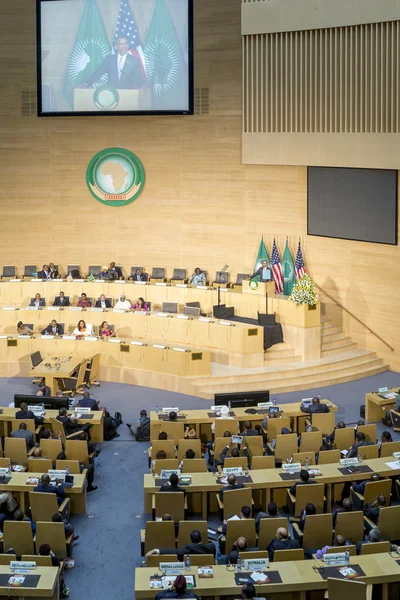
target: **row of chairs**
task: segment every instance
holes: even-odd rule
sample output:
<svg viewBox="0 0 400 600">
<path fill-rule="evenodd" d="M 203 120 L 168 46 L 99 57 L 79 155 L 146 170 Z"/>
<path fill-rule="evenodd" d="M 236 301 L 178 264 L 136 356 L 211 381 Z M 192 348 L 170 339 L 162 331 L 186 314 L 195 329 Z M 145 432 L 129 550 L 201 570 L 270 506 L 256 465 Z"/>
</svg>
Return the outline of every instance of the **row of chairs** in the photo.
<svg viewBox="0 0 400 600">
<path fill-rule="evenodd" d="M 34 449 L 32 449 L 28 452 L 24 439 L 7 437 L 4 440 L 4 455 L 2 445 L 0 440 L 0 467 L 7 467 L 9 463 L 26 467 L 31 464 L 29 461 L 33 463 L 39 462 L 40 459 L 31 459 Z M 76 461 L 87 466 L 92 456 L 88 452 L 87 441 L 65 439 L 64 445 L 66 454 L 70 462 Z M 45 458 L 50 459 L 53 464 L 56 460 L 58 455 L 62 452 L 62 443 L 61 439 L 40 439 L 40 447 Z M 29 470 L 34 471 L 34 466 Z M 22 421 L 26 423 L 28 420 Z"/>
<path fill-rule="evenodd" d="M 73 540 L 73 536 L 65 537 L 64 523 L 36 521 L 36 534 L 34 538 L 32 532 L 31 523 L 27 521 L 5 521 L 3 525 L 3 548 L 6 550 L 10 548 L 14 549 L 15 555 L 18 559 L 25 555 L 34 555 L 42 544 L 49 544 L 52 550 L 57 557 L 62 560 L 72 555 Z M 44 495 L 51 496 L 51 494 L 42 494 Z"/>
</svg>

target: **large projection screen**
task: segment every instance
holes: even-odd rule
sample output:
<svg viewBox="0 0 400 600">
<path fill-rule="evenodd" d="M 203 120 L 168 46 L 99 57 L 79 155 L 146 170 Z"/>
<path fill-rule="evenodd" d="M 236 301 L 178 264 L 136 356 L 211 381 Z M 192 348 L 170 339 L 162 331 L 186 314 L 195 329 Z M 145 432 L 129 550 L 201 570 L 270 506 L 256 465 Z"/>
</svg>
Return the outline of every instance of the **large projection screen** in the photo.
<svg viewBox="0 0 400 600">
<path fill-rule="evenodd" d="M 311 235 L 397 245 L 397 224 L 398 172 L 394 170 L 317 167 L 308 167 L 308 234 Z"/>
<path fill-rule="evenodd" d="M 37 10 L 38 116 L 144 114 L 193 114 L 193 0 L 37 0 Z"/>
</svg>

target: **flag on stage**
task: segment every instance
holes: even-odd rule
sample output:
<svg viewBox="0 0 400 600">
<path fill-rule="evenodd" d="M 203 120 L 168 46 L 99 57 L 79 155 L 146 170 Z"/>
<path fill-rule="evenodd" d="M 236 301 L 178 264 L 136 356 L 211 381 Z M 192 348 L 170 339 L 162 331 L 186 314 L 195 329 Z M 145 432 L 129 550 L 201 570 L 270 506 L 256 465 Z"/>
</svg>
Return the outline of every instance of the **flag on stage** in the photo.
<svg viewBox="0 0 400 600">
<path fill-rule="evenodd" d="M 296 277 L 297 282 L 306 272 L 304 264 L 302 252 L 301 247 L 300 240 L 299 240 L 297 252 L 296 257 L 295 269 Z"/>
<path fill-rule="evenodd" d="M 135 19 L 128 0 L 120 0 L 120 5 L 119 12 L 113 43 L 114 47 L 119 36 L 125 36 L 130 45 L 130 53 L 138 58 L 140 62 L 142 72 L 145 78 L 146 76 L 146 71 L 145 58 L 142 46 L 142 43 Z"/>
<path fill-rule="evenodd" d="M 286 241 L 286 244 L 283 257 L 282 266 L 284 282 L 284 295 L 290 296 L 296 280 L 295 267 L 293 259 L 289 248 L 288 241 Z"/>
<path fill-rule="evenodd" d="M 279 294 L 283 292 L 284 281 L 282 267 L 278 250 L 276 244 L 275 240 L 274 238 L 272 249 L 271 260 L 272 268 L 272 272 L 273 278 L 275 282 L 275 293 Z"/>
<path fill-rule="evenodd" d="M 91 74 L 95 72 L 102 63 L 105 57 L 111 54 L 111 49 L 96 2 L 96 0 L 85 0 L 82 16 L 75 42 L 68 64 L 67 73 L 65 78 L 63 91 L 65 99 L 71 108 L 74 109 L 74 91 L 77 86 L 85 82 Z M 107 84 L 107 75 L 103 75 L 96 87 Z"/>
<path fill-rule="evenodd" d="M 164 0 L 156 0 L 154 12 L 144 50 L 146 65 L 147 77 L 152 89 L 152 109 L 166 110 L 177 109 L 180 99 L 183 104 L 188 98 L 188 87 L 187 64 L 168 9 Z"/>
<path fill-rule="evenodd" d="M 253 272 L 256 272 L 262 265 L 262 261 L 267 260 L 269 264 L 270 262 L 269 256 L 264 241 L 262 236 L 262 239 L 260 243 L 258 254 Z M 256 281 L 260 281 L 260 276 L 258 275 L 253 279 Z"/>
</svg>

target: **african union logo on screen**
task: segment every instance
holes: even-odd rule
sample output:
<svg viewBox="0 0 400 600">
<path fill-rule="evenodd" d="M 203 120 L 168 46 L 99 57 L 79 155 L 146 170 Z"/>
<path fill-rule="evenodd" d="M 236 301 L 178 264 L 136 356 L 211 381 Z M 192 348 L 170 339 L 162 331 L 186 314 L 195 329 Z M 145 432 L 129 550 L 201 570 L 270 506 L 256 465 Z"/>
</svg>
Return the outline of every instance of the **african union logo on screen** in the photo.
<svg viewBox="0 0 400 600">
<path fill-rule="evenodd" d="M 87 169 L 86 178 L 88 187 L 92 195 L 100 202 L 106 205 L 113 206 L 123 206 L 128 204 L 135 200 L 143 190 L 145 179 L 144 169 L 142 163 L 136 155 L 126 149 L 120 148 L 108 148 L 95 155 L 90 162 Z"/>
</svg>

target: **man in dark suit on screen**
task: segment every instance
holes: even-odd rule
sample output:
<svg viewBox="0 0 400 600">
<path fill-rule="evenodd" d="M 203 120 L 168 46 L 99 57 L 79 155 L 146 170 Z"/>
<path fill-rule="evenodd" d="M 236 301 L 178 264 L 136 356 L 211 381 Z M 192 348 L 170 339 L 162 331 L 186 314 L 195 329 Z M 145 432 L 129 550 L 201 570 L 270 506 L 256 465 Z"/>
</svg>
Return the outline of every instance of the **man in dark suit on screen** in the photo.
<svg viewBox="0 0 400 600">
<path fill-rule="evenodd" d="M 123 36 L 119 36 L 116 41 L 116 53 L 106 57 L 98 69 L 82 84 L 76 87 L 81 88 L 86 88 L 91 86 L 100 80 L 103 75 L 107 73 L 108 79 L 108 85 L 117 89 L 137 89 L 143 87 L 145 83 L 145 79 L 141 70 L 140 62 L 138 58 L 129 53 L 129 49 L 130 45 L 128 39 Z"/>
</svg>

